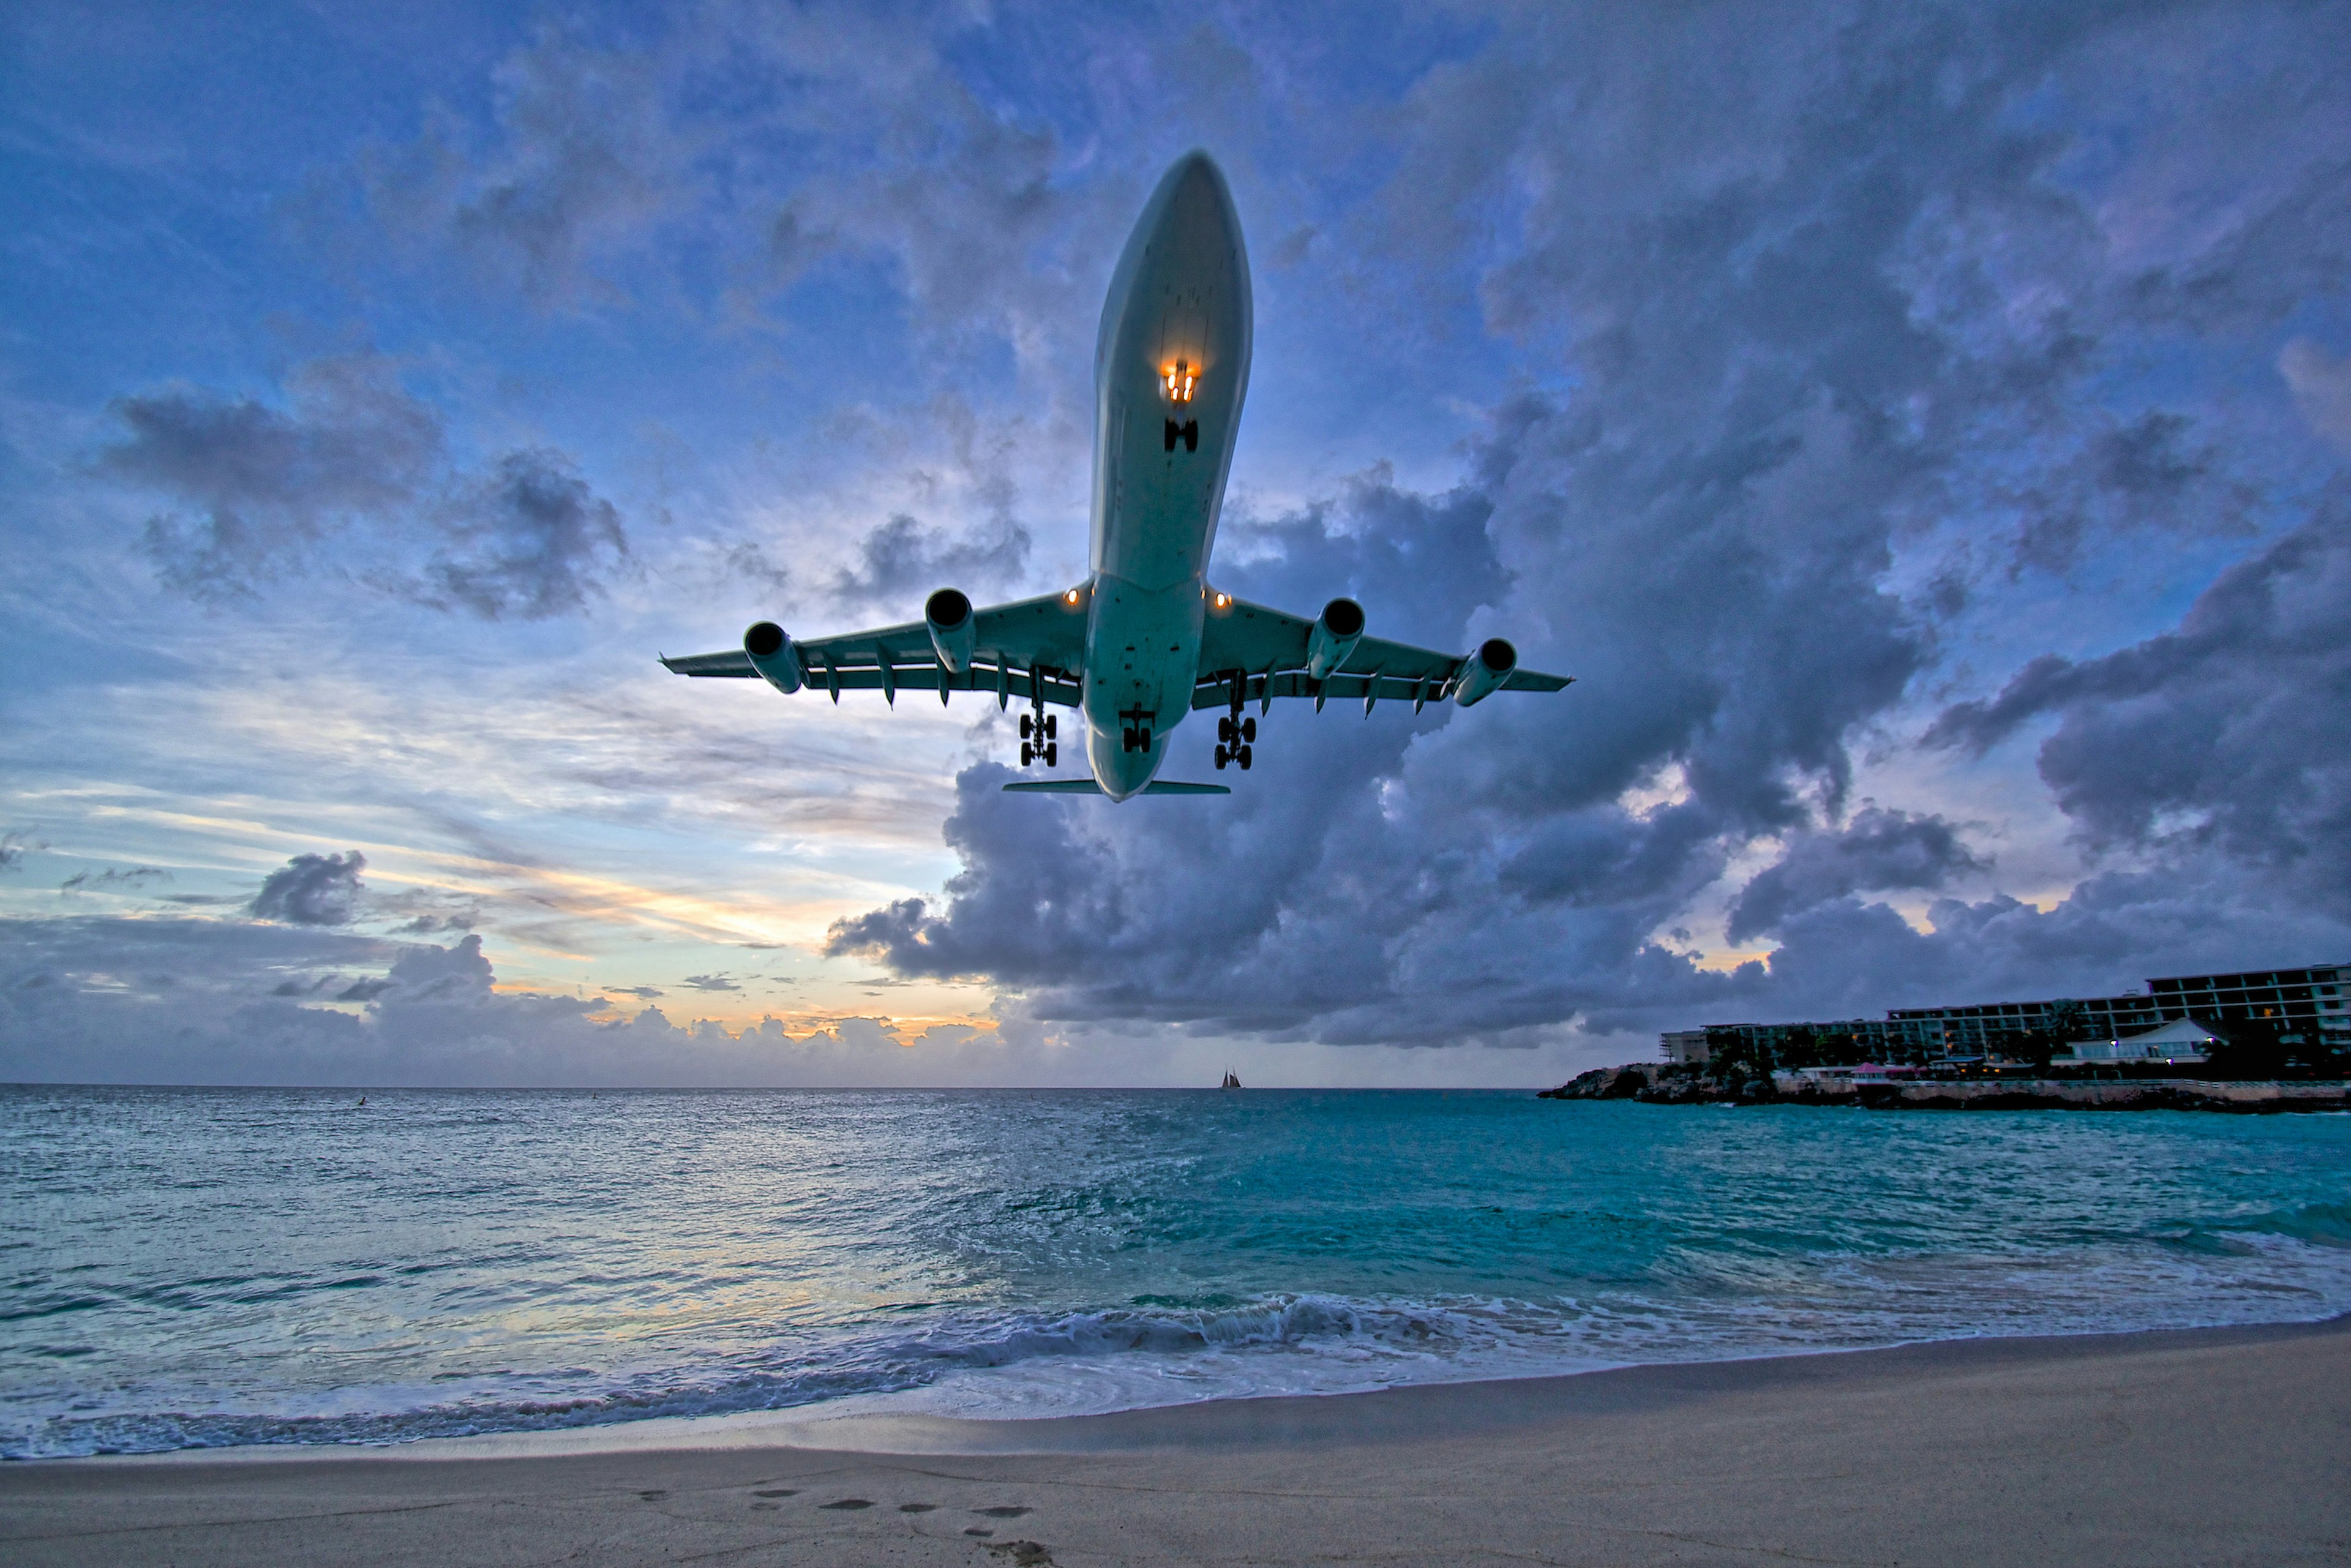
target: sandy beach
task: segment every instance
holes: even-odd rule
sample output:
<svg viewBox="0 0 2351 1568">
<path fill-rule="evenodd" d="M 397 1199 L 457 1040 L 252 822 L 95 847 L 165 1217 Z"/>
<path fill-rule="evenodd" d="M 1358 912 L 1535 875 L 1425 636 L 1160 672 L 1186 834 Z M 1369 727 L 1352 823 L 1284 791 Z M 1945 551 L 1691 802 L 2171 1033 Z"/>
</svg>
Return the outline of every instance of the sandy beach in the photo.
<svg viewBox="0 0 2351 1568">
<path fill-rule="evenodd" d="M 16 1564 L 727 1563 L 1114 1564 L 1371 1562 L 1459 1563 L 2286 1563 L 2351 1561 L 2351 1322 L 2327 1324 L 1919 1345 L 1857 1354 L 1627 1369 L 1573 1377 L 1424 1387 L 1345 1396 L 1235 1401 L 1069 1419 L 995 1423 L 893 1416 L 775 1424 L 682 1423 L 525 1438 L 454 1440 L 360 1452 L 277 1449 L 16 1464 L 0 1470 L 0 1555 Z"/>
</svg>

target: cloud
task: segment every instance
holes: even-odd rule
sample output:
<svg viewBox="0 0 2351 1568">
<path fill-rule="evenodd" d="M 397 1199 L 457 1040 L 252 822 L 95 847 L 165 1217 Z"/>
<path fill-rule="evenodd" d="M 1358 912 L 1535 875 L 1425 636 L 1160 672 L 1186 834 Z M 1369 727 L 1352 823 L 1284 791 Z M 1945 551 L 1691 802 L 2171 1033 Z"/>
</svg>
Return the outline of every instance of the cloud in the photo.
<svg viewBox="0 0 2351 1568">
<path fill-rule="evenodd" d="M 2295 402 L 2314 431 L 2343 451 L 2351 452 L 2351 357 L 2330 357 L 2320 346 L 2305 338 L 2291 339 L 2281 350 L 2277 366 L 2293 392 Z"/>
<path fill-rule="evenodd" d="M 1862 891 L 1938 889 L 1958 873 L 1988 869 L 1989 863 L 1968 850 L 1950 823 L 1937 816 L 1914 816 L 1873 806 L 1859 811 L 1843 830 L 1803 834 L 1793 840 L 1782 860 L 1750 881 L 1732 906 L 1726 935 L 1734 945 L 1778 928 L 1789 917 Z"/>
<path fill-rule="evenodd" d="M 938 528 L 926 528 L 913 517 L 900 513 L 860 539 L 855 561 L 837 572 L 832 590 L 837 597 L 865 601 L 897 601 L 946 584 L 978 586 L 1017 580 L 1026 567 L 1031 540 L 1026 528 L 1007 518 L 978 537 L 956 538 Z"/>
<path fill-rule="evenodd" d="M 334 527 L 355 517 L 377 517 L 410 504 L 428 482 L 444 447 L 438 413 L 406 394 L 390 361 L 369 353 L 310 360 L 286 376 L 284 409 L 209 390 L 182 386 L 118 399 L 112 408 L 127 437 L 99 453 L 99 467 L 116 478 L 167 495 L 199 517 L 161 513 L 147 523 L 143 547 L 167 584 L 204 599 L 252 594 L 260 583 L 296 570 Z"/>
<path fill-rule="evenodd" d="M 360 875 L 367 862 L 361 852 L 355 850 L 339 854 L 297 854 L 285 866 L 268 875 L 248 907 L 253 917 L 292 925 L 329 926 L 348 925 L 354 918 L 356 904 L 363 889 Z"/>
<path fill-rule="evenodd" d="M 303 361 L 286 374 L 284 408 L 189 386 L 118 399 L 112 409 L 127 437 L 99 453 L 98 469 L 112 478 L 167 496 L 190 513 L 161 513 L 148 521 L 141 544 L 165 585 L 208 601 L 256 597 L 266 584 L 331 565 L 361 580 L 441 609 L 466 611 L 484 619 L 540 619 L 582 610 L 629 561 L 629 544 L 618 509 L 593 491 L 566 454 L 537 445 L 507 452 L 476 474 L 449 461 L 439 412 L 406 392 L 392 361 L 367 352 Z"/>
<path fill-rule="evenodd" d="M 129 869 L 110 868 L 95 876 L 86 871 L 75 873 L 60 883 L 60 891 L 76 891 L 113 886 L 137 887 L 150 882 L 172 880 L 172 873 L 160 868 L 141 866 Z"/>
<path fill-rule="evenodd" d="M 50 847 L 47 841 L 36 838 L 25 831 L 10 831 L 0 834 L 0 874 L 21 872 L 24 867 L 24 858 L 27 852 L 44 852 Z"/>
<path fill-rule="evenodd" d="M 533 449 L 507 454 L 490 475 L 471 484 L 449 512 L 451 544 L 425 567 L 419 597 L 439 607 L 462 607 L 485 619 L 541 619 L 584 608 L 590 598 L 602 593 L 604 580 L 625 563 L 630 550 L 618 511 L 594 494 L 567 456 L 550 450 Z"/>
<path fill-rule="evenodd" d="M 320 181 L 297 210 L 303 227 L 358 256 L 375 235 L 386 235 L 411 262 L 453 256 L 478 276 L 500 279 L 542 309 L 565 309 L 621 299 L 621 289 L 595 268 L 650 228 L 693 208 L 701 192 L 692 136 L 679 125 L 671 97 L 677 85 L 671 56 L 636 48 L 599 49 L 549 25 L 496 68 L 490 124 L 477 129 L 444 108 L 436 110 L 423 137 L 406 145 L 380 144 L 364 152 L 346 182 Z"/>
<path fill-rule="evenodd" d="M 704 992 L 729 992 L 741 990 L 740 987 L 733 978 L 722 974 L 688 976 L 680 983 L 689 988 Z"/>
<path fill-rule="evenodd" d="M 2154 846 L 2173 841 L 2210 844 L 2293 894 L 2337 913 L 2351 913 L 2351 490 L 2338 483 L 2307 521 L 2216 580 L 2172 630 L 2104 657 L 2077 663 L 2054 654 L 2031 660 L 1995 697 L 1952 705 L 1927 732 L 1929 744 L 1980 753 L 2044 715 L 2059 721 L 2039 749 L 2039 771 L 2076 828 L 2094 844 Z"/>
</svg>

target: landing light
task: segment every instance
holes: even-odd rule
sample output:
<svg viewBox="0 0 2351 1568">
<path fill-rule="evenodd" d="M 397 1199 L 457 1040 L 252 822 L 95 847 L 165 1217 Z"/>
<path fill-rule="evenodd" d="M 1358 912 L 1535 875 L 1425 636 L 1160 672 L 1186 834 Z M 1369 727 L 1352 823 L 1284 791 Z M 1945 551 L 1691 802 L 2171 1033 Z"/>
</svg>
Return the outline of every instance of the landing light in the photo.
<svg viewBox="0 0 2351 1568">
<path fill-rule="evenodd" d="M 1163 381 L 1167 396 L 1172 402 L 1182 404 L 1192 402 L 1196 378 L 1196 369 L 1190 366 L 1186 361 L 1180 359 L 1163 371 Z"/>
<path fill-rule="evenodd" d="M 1066 603 L 1074 606 L 1080 601 L 1080 591 L 1074 588 L 1066 591 L 1063 597 Z"/>
<path fill-rule="evenodd" d="M 1230 596 L 1220 592 L 1215 595 L 1214 603 L 1216 608 L 1221 610 L 1228 608 L 1231 604 L 1232 601 Z"/>
</svg>

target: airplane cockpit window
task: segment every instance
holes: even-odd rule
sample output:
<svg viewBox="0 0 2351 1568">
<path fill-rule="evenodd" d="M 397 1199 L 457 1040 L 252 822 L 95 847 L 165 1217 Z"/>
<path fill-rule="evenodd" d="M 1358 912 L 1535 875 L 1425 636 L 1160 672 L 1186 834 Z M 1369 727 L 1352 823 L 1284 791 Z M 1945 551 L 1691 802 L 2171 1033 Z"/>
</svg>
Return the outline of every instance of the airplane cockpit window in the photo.
<svg viewBox="0 0 2351 1568">
<path fill-rule="evenodd" d="M 1192 402 L 1196 378 L 1196 370 L 1185 360 L 1179 359 L 1163 371 L 1164 385 L 1170 402 L 1178 404 L 1185 404 Z"/>
</svg>

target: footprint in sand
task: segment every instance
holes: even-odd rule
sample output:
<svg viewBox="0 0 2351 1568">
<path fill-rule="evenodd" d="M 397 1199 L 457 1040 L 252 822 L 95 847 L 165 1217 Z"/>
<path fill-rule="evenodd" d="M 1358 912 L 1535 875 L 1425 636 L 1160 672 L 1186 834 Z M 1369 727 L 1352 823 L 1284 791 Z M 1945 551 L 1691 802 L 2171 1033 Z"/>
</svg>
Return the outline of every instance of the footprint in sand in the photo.
<svg viewBox="0 0 2351 1568">
<path fill-rule="evenodd" d="M 766 1499 L 783 1498 L 799 1495 L 798 1489 L 759 1489 L 753 1491 L 752 1496 Z"/>
<path fill-rule="evenodd" d="M 670 1493 L 665 1490 L 641 1490 L 637 1495 L 643 1500 L 657 1500 L 666 1498 Z"/>
<path fill-rule="evenodd" d="M 844 1511 L 853 1511 L 865 1509 L 874 1506 L 870 1500 L 852 1498 L 820 1505 L 823 1510 Z"/>
<path fill-rule="evenodd" d="M 1034 1511 L 1033 1508 L 1026 1506 L 1001 1505 L 973 1510 L 974 1513 L 986 1517 L 1000 1519 L 1010 1519 L 1021 1517 Z"/>
<path fill-rule="evenodd" d="M 919 1513 L 935 1511 L 939 1505 L 919 1502 L 911 1502 L 900 1505 L 899 1510 L 902 1513 Z"/>
</svg>

